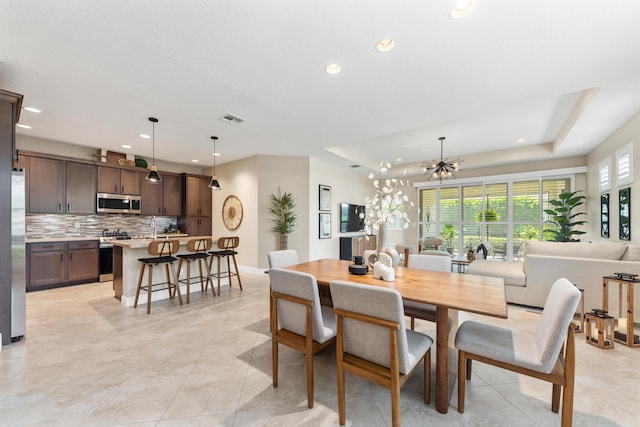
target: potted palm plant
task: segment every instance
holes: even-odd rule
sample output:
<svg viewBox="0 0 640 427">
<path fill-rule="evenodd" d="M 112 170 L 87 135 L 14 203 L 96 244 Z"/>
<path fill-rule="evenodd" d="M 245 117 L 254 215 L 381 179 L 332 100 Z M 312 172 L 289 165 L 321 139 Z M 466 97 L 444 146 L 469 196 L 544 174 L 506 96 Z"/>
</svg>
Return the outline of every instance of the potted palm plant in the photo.
<svg viewBox="0 0 640 427">
<path fill-rule="evenodd" d="M 280 245 L 279 249 L 283 250 L 287 249 L 288 243 L 288 234 L 295 230 L 297 216 L 294 210 L 296 206 L 294 199 L 291 193 L 281 193 L 279 188 L 277 195 L 273 194 L 270 197 L 270 204 L 268 210 L 275 217 L 270 220 L 272 224 L 271 231 L 279 234 L 280 238 Z"/>
<path fill-rule="evenodd" d="M 453 253 L 453 240 L 457 235 L 458 231 L 453 224 L 446 224 L 442 227 L 440 235 L 442 239 L 446 242 L 446 248 L 449 253 Z"/>
<path fill-rule="evenodd" d="M 578 193 L 578 191 L 573 192 L 564 192 L 559 194 L 557 200 L 549 200 L 549 204 L 554 207 L 543 211 L 550 217 L 544 224 L 549 224 L 553 227 L 544 230 L 545 234 L 550 235 L 546 240 L 562 242 L 578 241 L 580 240 L 573 237 L 579 235 L 586 234 L 586 232 L 581 230 L 576 230 L 575 227 L 585 224 L 588 221 L 575 219 L 582 215 L 586 215 L 586 212 L 574 212 L 575 208 L 584 204 L 585 196 Z"/>
</svg>

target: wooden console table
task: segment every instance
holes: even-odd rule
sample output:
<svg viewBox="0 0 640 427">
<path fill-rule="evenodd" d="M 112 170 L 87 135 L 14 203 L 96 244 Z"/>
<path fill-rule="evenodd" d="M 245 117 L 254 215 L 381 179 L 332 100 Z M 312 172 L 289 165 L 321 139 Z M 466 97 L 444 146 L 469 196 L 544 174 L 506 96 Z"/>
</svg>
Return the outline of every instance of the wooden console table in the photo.
<svg viewBox="0 0 640 427">
<path fill-rule="evenodd" d="M 618 283 L 619 287 L 618 302 L 619 315 L 618 322 L 614 332 L 615 340 L 625 345 L 632 347 L 640 347 L 640 336 L 635 333 L 634 322 L 634 285 L 640 284 L 640 279 L 635 275 L 613 275 L 603 277 L 603 310 L 608 311 L 608 293 L 610 283 Z M 623 302 L 623 288 L 626 287 L 626 304 L 627 310 L 626 319 L 622 316 Z"/>
</svg>

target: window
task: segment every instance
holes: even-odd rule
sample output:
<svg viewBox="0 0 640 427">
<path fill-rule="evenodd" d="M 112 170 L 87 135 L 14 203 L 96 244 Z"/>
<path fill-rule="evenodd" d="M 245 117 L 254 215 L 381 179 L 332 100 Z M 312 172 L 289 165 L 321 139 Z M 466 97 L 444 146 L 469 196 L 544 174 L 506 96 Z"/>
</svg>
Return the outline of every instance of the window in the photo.
<svg viewBox="0 0 640 427">
<path fill-rule="evenodd" d="M 610 175 L 611 165 L 611 156 L 607 156 L 606 158 L 600 161 L 599 166 L 599 183 L 600 191 L 603 192 L 607 191 L 611 189 L 611 179 Z"/>
<path fill-rule="evenodd" d="M 632 142 L 616 152 L 616 165 L 617 169 L 616 173 L 617 179 L 617 185 L 622 186 L 633 183 L 633 147 Z"/>
<path fill-rule="evenodd" d="M 549 207 L 548 200 L 557 198 L 558 194 L 571 188 L 571 177 L 527 179 L 502 182 L 461 185 L 438 188 L 425 188 L 420 190 L 420 217 L 419 237 L 441 237 L 442 228 L 452 224 L 456 231 L 455 241 L 452 245 L 454 253 L 461 254 L 467 246 L 476 249 L 483 242 L 487 247 L 489 256 L 497 259 L 510 260 L 515 259 L 520 260 L 524 251 L 524 240 L 540 240 L 543 236 L 544 222 L 548 216 L 542 212 Z"/>
</svg>

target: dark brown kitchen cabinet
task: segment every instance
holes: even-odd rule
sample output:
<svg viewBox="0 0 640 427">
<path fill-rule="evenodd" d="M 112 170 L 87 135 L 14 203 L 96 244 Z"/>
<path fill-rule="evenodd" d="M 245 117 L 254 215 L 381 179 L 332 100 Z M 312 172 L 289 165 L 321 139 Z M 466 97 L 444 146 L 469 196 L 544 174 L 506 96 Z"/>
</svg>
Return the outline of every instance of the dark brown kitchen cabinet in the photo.
<svg viewBox="0 0 640 427">
<path fill-rule="evenodd" d="M 31 291 L 97 281 L 99 276 L 98 261 L 99 242 L 95 240 L 88 241 L 64 242 L 31 243 L 27 245 L 27 291 Z"/>
<path fill-rule="evenodd" d="M 137 170 L 106 166 L 98 166 L 97 177 L 97 183 L 98 192 L 103 193 L 134 195 L 140 195 L 141 193 L 142 172 Z"/>
<path fill-rule="evenodd" d="M 178 174 L 174 174 L 165 172 L 160 172 L 162 181 L 158 184 L 152 184 L 143 181 L 141 192 L 142 206 L 141 210 L 142 214 L 147 215 L 182 216 L 182 176 Z"/>
<path fill-rule="evenodd" d="M 182 232 L 191 235 L 211 235 L 212 190 L 208 186 L 210 180 L 210 176 L 183 174 L 183 217 L 179 217 L 179 227 Z"/>
<path fill-rule="evenodd" d="M 34 156 L 24 156 L 29 160 L 25 160 L 28 192 L 27 209 L 29 213 L 74 213 L 91 214 L 96 212 L 96 169 L 93 164 Z"/>
</svg>

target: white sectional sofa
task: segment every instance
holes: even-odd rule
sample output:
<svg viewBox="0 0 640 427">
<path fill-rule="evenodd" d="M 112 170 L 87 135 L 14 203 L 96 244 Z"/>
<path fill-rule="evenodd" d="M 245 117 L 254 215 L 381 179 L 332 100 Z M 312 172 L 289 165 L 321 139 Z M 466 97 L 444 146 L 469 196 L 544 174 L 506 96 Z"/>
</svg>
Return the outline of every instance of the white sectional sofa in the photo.
<svg viewBox="0 0 640 427">
<path fill-rule="evenodd" d="M 543 307 L 552 285 L 559 277 L 565 277 L 584 290 L 585 308 L 587 312 L 594 308 L 602 308 L 602 277 L 620 272 L 640 275 L 640 245 L 611 242 L 566 242 L 526 241 L 524 262 L 506 262 L 487 260 L 477 260 L 470 264 L 466 274 L 500 277 L 504 279 L 506 287 L 506 297 L 508 302 L 535 307 Z M 609 296 L 609 301 L 617 307 L 617 291 Z M 640 292 L 635 291 L 635 307 L 640 307 Z M 613 290 L 618 288 L 614 285 Z"/>
</svg>

